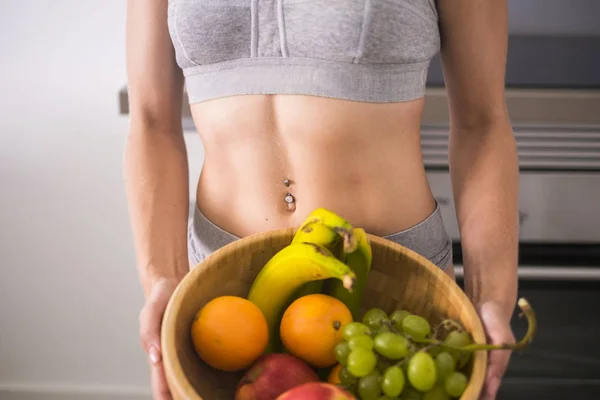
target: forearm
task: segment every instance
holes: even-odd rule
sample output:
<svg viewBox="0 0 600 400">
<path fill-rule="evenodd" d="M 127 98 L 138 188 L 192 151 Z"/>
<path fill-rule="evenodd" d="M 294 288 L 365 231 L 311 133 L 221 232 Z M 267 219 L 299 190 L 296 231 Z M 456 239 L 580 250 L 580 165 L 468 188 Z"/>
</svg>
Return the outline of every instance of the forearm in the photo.
<svg viewBox="0 0 600 400">
<path fill-rule="evenodd" d="M 124 161 L 125 182 L 139 275 L 146 295 L 154 283 L 162 278 L 180 280 L 189 270 L 189 263 L 187 253 L 187 229 L 189 198 L 188 168 L 185 142 L 180 132 L 167 132 L 170 128 L 151 127 L 144 123 L 133 121 L 127 142 Z"/>
<path fill-rule="evenodd" d="M 455 127 L 451 135 L 450 148 L 450 167 L 457 214 L 461 238 L 466 293 L 476 305 L 489 301 L 497 302 L 505 312 L 506 318 L 510 318 L 515 307 L 518 285 L 518 232 L 519 228 L 518 211 L 518 156 L 511 127 L 508 118 L 500 118 L 494 122 L 465 128 Z"/>
</svg>

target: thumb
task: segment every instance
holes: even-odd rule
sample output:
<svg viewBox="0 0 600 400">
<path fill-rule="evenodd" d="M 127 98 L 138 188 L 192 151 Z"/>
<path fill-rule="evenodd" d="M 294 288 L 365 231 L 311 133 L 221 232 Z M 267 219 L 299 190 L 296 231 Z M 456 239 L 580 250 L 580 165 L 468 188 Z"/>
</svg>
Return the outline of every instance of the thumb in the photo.
<svg viewBox="0 0 600 400">
<path fill-rule="evenodd" d="M 140 337 L 142 347 L 149 356 L 152 363 L 155 364 L 159 363 L 161 359 L 160 346 L 160 335 L 163 315 L 174 288 L 172 285 L 165 281 L 158 281 L 151 290 L 146 302 L 139 315 Z"/>
</svg>

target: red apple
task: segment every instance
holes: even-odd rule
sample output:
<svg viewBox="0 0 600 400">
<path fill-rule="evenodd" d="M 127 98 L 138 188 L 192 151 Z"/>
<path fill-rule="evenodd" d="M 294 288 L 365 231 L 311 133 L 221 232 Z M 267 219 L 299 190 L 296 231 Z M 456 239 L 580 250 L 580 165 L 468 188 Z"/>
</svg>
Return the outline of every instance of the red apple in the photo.
<svg viewBox="0 0 600 400">
<path fill-rule="evenodd" d="M 357 400 L 352 394 L 333 384 L 322 382 L 311 382 L 299 385 L 292 388 L 280 395 L 276 400 Z"/>
<path fill-rule="evenodd" d="M 275 353 L 271 353 L 260 357 L 243 376 L 239 383 L 236 391 L 235 400 L 275 400 L 279 395 L 296 386 L 309 382 L 319 382 L 319 378 L 315 371 L 306 363 L 300 359 L 289 354 Z"/>
</svg>

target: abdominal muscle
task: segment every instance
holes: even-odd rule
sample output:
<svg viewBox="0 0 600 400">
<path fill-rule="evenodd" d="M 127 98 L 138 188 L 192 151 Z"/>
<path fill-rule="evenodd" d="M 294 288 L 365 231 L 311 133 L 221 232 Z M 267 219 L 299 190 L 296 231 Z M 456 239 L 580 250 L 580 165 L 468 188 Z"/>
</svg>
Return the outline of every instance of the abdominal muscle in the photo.
<svg viewBox="0 0 600 400">
<path fill-rule="evenodd" d="M 307 96 L 275 95 L 254 95 L 229 97 L 192 105 L 192 114 L 205 149 L 205 160 L 198 182 L 196 198 L 199 210 L 217 226 L 239 237 L 268 230 L 298 226 L 316 207 L 324 207 L 344 217 L 354 226 L 361 227 L 370 233 L 381 236 L 407 229 L 419 223 L 435 210 L 435 202 L 429 188 L 422 162 L 419 131 L 423 100 L 389 104 L 364 103 Z M 284 199 L 288 192 L 295 198 L 294 206 L 290 210 Z M 284 183 L 285 179 L 289 180 L 289 188 Z"/>
</svg>

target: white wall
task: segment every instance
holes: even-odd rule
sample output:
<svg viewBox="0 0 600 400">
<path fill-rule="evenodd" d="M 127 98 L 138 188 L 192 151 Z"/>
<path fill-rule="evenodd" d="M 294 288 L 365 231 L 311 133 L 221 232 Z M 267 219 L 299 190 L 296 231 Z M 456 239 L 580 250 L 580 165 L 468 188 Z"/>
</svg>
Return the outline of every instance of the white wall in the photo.
<svg viewBox="0 0 600 400">
<path fill-rule="evenodd" d="M 118 114 L 118 91 L 126 82 L 124 38 L 126 1 L 100 0 L 20 0 L 4 3 L 0 18 L 0 380 L 0 399 L 149 399 L 149 380 L 145 355 L 139 346 L 137 317 L 143 298 L 136 271 L 122 177 L 122 156 L 127 130 L 127 118 Z M 190 151 L 195 160 L 197 174 L 201 148 L 197 139 L 188 137 L 193 142 Z"/>
</svg>

